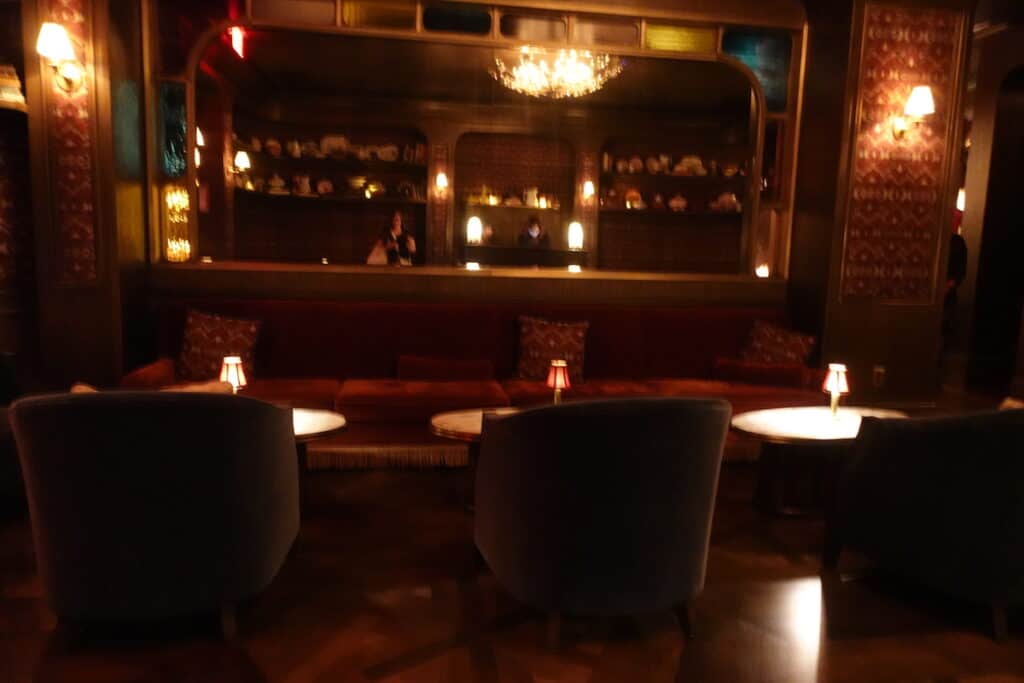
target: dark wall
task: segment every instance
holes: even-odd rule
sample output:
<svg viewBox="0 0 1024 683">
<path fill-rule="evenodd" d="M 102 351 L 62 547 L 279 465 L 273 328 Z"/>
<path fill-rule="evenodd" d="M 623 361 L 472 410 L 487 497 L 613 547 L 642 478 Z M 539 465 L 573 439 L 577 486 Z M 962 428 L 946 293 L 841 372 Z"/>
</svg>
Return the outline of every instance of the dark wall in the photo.
<svg viewBox="0 0 1024 683">
<path fill-rule="evenodd" d="M 808 47 L 803 116 L 801 128 L 791 247 L 788 303 L 793 324 L 801 330 L 822 338 L 833 242 L 836 234 L 836 214 L 838 194 L 837 178 L 843 155 L 842 139 L 846 122 L 846 74 L 848 70 L 853 6 L 852 0 L 835 0 L 827 3 L 807 1 L 808 25 Z"/>
<path fill-rule="evenodd" d="M 1021 260 L 1024 253 L 1024 216 L 1020 209 L 1020 171 L 1024 164 L 1024 79 L 1024 69 L 1018 69 L 1006 80 L 999 96 L 981 246 L 978 265 L 971 362 L 969 380 L 975 387 L 1001 392 L 1007 387 L 1014 372 L 1024 296 L 1024 280 L 1021 276 Z"/>
</svg>

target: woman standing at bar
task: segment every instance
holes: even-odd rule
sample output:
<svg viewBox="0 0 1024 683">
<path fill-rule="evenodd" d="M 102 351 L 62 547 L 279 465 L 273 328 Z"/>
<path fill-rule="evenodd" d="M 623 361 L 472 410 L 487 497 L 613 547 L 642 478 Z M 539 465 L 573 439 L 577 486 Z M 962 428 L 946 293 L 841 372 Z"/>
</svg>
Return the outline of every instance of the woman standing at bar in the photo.
<svg viewBox="0 0 1024 683">
<path fill-rule="evenodd" d="M 368 265 L 412 265 L 412 260 L 416 253 L 416 245 L 414 237 L 404 230 L 401 211 L 395 211 L 392 216 L 391 226 L 375 243 L 366 261 Z"/>
</svg>

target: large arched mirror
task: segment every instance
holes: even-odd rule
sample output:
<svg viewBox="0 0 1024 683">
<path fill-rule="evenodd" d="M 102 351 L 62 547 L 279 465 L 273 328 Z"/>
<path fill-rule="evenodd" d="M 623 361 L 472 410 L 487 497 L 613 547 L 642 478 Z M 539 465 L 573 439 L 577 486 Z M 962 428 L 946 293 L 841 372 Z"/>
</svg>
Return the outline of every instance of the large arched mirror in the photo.
<svg viewBox="0 0 1024 683">
<path fill-rule="evenodd" d="M 750 73 L 727 62 L 548 51 L 532 54 L 477 44 L 249 28 L 234 44 L 227 33 L 214 39 L 203 51 L 193 76 L 196 180 L 193 217 L 198 227 L 195 255 L 224 259 L 352 264 L 400 262 L 407 264 L 566 267 L 662 272 L 741 273 L 749 267 L 749 240 L 760 194 L 759 167 L 764 118 Z M 558 70 L 596 69 L 594 92 L 580 96 L 526 93 Z"/>
</svg>

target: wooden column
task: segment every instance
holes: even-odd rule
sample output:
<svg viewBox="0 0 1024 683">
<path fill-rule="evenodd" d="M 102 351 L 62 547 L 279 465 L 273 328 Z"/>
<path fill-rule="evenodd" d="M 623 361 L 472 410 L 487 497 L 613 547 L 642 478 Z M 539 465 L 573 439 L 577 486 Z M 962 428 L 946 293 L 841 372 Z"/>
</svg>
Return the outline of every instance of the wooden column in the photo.
<svg viewBox="0 0 1024 683">
<path fill-rule="evenodd" d="M 28 0 L 23 3 L 23 23 L 36 244 L 41 373 L 57 386 L 77 379 L 99 383 L 113 383 L 121 370 L 121 346 L 116 223 L 114 212 L 112 138 L 106 42 L 95 37 L 104 36 L 107 24 L 106 4 L 90 0 Z M 51 67 L 35 53 L 35 38 L 43 21 L 56 21 L 67 29 L 84 70 L 83 84 L 72 93 L 59 88 Z"/>
</svg>

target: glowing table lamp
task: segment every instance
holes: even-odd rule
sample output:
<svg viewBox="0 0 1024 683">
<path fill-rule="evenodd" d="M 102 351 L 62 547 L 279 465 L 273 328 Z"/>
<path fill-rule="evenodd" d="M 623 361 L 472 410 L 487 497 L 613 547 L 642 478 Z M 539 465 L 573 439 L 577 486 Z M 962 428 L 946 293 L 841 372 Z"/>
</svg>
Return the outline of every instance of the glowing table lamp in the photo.
<svg viewBox="0 0 1024 683">
<path fill-rule="evenodd" d="M 828 371 L 822 387 L 823 391 L 831 394 L 831 411 L 833 415 L 837 414 L 840 396 L 849 393 L 849 387 L 847 379 L 847 367 L 843 364 L 833 363 L 828 365 Z"/>
<path fill-rule="evenodd" d="M 235 394 L 247 384 L 242 362 L 240 356 L 227 356 L 224 357 L 220 375 L 220 381 L 230 383 Z"/>
<path fill-rule="evenodd" d="M 567 364 L 565 360 L 552 360 L 547 379 L 547 386 L 554 390 L 553 404 L 559 404 L 561 400 L 561 394 L 562 390 L 571 388 L 571 384 L 569 376 Z"/>
</svg>

